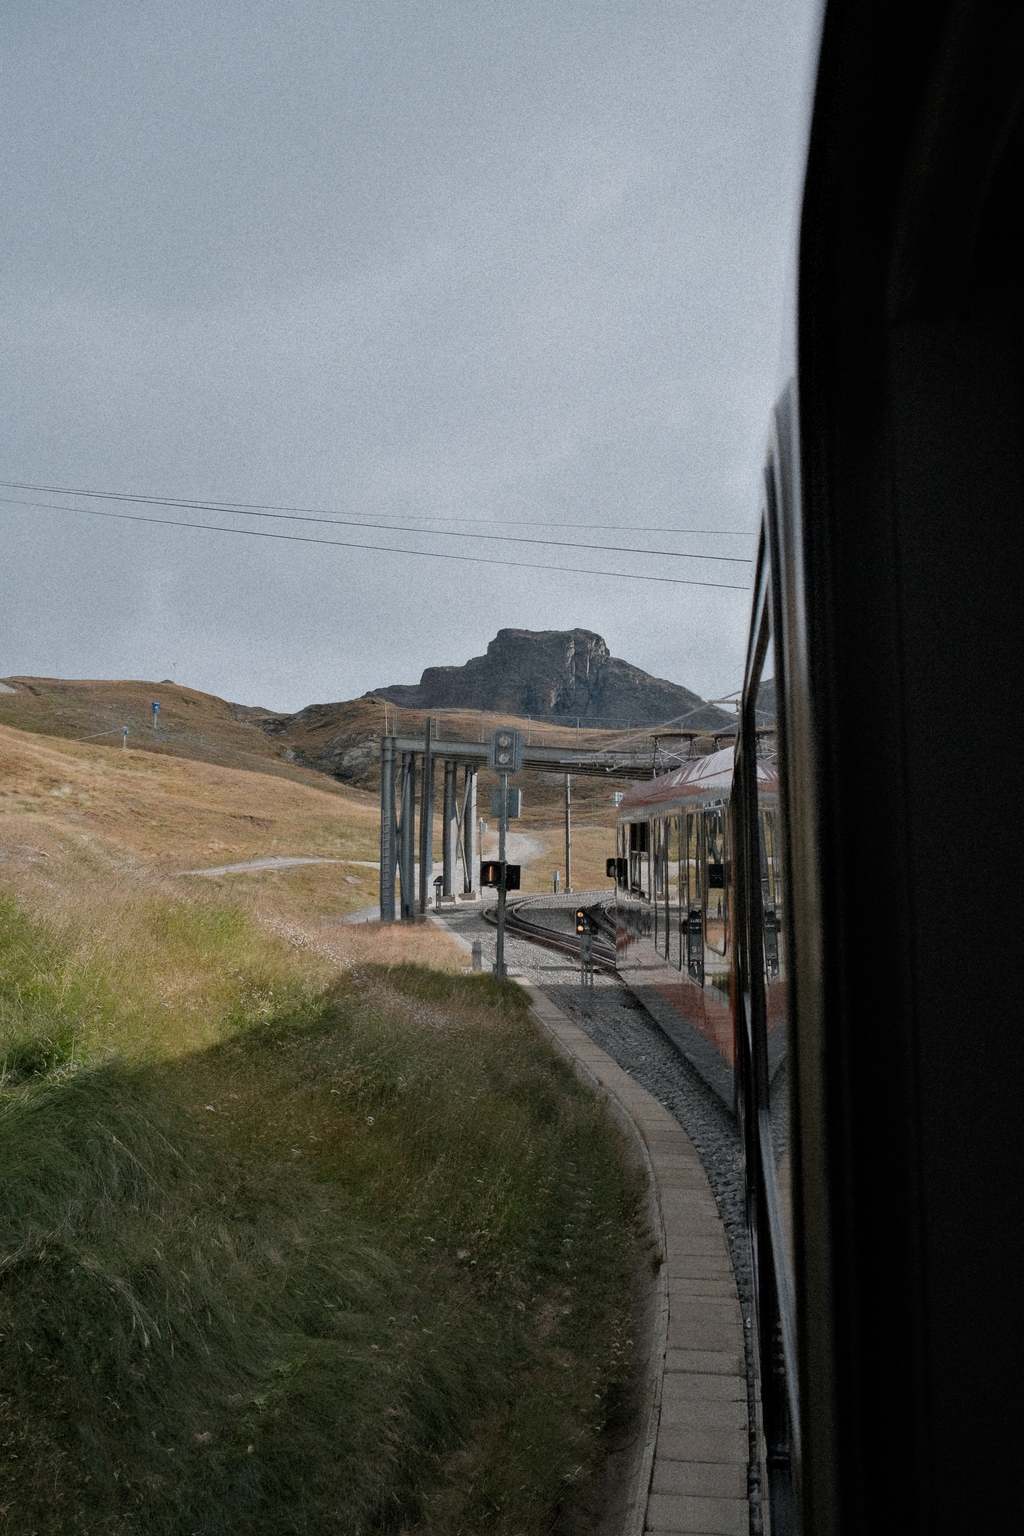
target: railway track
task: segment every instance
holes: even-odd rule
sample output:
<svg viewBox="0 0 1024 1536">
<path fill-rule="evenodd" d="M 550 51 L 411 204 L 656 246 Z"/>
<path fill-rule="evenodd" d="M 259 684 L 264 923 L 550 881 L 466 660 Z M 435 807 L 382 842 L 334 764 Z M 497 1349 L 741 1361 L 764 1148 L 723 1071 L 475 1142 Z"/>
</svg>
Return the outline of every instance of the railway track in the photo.
<svg viewBox="0 0 1024 1536">
<path fill-rule="evenodd" d="M 506 903 L 506 932 L 577 958 L 579 954 L 579 940 L 575 933 L 552 926 L 550 920 L 554 913 L 546 897 L 526 897 Z M 599 930 L 593 941 L 593 963 L 596 968 L 616 975 L 616 956 L 614 924 L 607 911 L 608 901 L 604 901 L 584 906 Z M 485 909 L 482 916 L 491 927 L 497 925 L 497 906 Z M 549 921 L 543 923 L 526 914 L 534 907 L 541 907 Z M 575 908 L 562 907 L 554 910 L 565 914 L 566 922 L 571 924 Z"/>
</svg>

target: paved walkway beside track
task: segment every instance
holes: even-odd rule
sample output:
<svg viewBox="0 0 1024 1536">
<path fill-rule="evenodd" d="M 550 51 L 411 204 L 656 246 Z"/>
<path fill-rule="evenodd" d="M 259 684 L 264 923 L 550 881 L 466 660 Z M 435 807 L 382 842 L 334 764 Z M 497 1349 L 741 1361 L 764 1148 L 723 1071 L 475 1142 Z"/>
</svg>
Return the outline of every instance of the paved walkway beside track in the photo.
<svg viewBox="0 0 1024 1536">
<path fill-rule="evenodd" d="M 648 1218 L 661 1256 L 640 1450 L 636 1462 L 622 1536 L 656 1533 L 665 1536 L 748 1536 L 750 1518 L 747 1488 L 748 1414 L 742 1321 L 735 1280 L 716 1203 L 693 1143 L 671 1113 L 624 1071 L 536 987 L 526 982 L 536 1019 L 581 1078 L 601 1094 L 631 1140 L 648 1173 Z"/>
</svg>

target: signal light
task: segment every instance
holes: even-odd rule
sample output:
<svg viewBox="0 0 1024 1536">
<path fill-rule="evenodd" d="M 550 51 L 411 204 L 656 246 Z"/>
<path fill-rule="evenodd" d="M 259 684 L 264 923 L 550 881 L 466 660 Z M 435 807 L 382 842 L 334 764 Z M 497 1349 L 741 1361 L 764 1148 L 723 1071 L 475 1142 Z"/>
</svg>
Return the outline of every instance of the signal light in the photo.
<svg viewBox="0 0 1024 1536">
<path fill-rule="evenodd" d="M 520 731 L 506 727 L 497 730 L 493 733 L 489 745 L 488 766 L 500 773 L 517 773 L 522 767 L 524 741 Z"/>
<path fill-rule="evenodd" d="M 502 872 L 504 868 L 504 889 L 508 891 L 520 889 L 521 871 L 521 866 L 507 863 L 503 866 L 500 861 L 487 861 L 480 864 L 480 883 L 482 887 L 502 889 Z"/>
<path fill-rule="evenodd" d="M 587 931 L 588 926 L 587 915 L 584 908 L 577 908 L 575 914 L 576 933 L 582 935 Z"/>
</svg>

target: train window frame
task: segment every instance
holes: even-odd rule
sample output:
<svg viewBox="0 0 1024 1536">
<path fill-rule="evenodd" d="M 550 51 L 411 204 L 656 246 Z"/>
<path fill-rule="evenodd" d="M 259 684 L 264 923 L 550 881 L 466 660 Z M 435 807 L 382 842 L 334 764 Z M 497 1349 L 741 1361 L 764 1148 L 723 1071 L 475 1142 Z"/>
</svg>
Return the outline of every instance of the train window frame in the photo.
<svg viewBox="0 0 1024 1536">
<path fill-rule="evenodd" d="M 768 1046 L 768 972 L 761 853 L 762 834 L 757 705 L 768 656 L 773 659 L 777 706 L 776 722 L 777 764 L 784 762 L 785 710 L 778 707 L 785 696 L 783 586 L 780 562 L 780 518 L 789 506 L 795 469 L 790 453 L 795 420 L 795 398 L 791 391 L 781 399 L 775 418 L 775 433 L 764 471 L 761 529 L 755 567 L 753 608 L 744 679 L 732 794 L 736 923 L 736 958 L 739 992 L 737 1011 L 737 1110 L 743 1137 L 747 1215 L 755 1267 L 754 1357 L 761 1393 L 772 1505 L 789 1506 L 801 1476 L 802 1461 L 795 1272 L 789 1187 L 777 1162 L 772 1133 L 771 1077 Z M 779 776 L 774 826 L 783 867 L 788 845 L 783 786 Z M 781 943 L 791 918 L 787 906 L 773 936 Z M 785 1164 L 792 1169 L 792 1152 Z"/>
<path fill-rule="evenodd" d="M 709 969 L 711 962 L 708 957 L 713 957 L 718 960 L 724 959 L 730 952 L 730 926 L 727 872 L 728 859 L 727 840 L 728 830 L 725 807 L 707 806 L 701 811 L 704 828 L 702 871 L 705 946 L 708 953 L 705 962 L 705 970 Z M 708 937 L 711 921 L 722 923 L 721 943 L 712 943 Z M 711 860 L 710 855 L 716 843 L 710 833 L 711 821 L 717 822 L 720 859 Z M 712 869 L 721 871 L 722 884 L 712 883 Z M 712 919 L 712 892 L 721 892 L 715 903 L 718 909 Z"/>
</svg>

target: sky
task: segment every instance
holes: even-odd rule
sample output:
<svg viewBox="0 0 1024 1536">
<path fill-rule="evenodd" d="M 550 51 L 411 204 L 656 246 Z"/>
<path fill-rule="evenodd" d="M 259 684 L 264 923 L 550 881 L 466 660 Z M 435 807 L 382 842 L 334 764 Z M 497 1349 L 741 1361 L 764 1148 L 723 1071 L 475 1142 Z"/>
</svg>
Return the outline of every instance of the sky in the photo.
<svg viewBox="0 0 1024 1536">
<path fill-rule="evenodd" d="M 795 242 L 819 18 L 816 0 L 634 0 L 630 2 L 392 0 L 19 3 L 7 5 L 0 47 L 1 263 L 6 303 L 0 316 L 0 675 L 170 679 L 240 702 L 284 710 L 346 698 L 481 654 L 499 628 L 597 630 L 618 657 L 714 698 L 740 686 L 760 480 L 772 405 L 789 369 Z M 278 509 L 336 520 L 317 523 L 161 504 L 174 501 Z M 126 516 L 206 524 L 202 529 L 123 520 Z M 66 492 L 154 498 L 148 505 Z"/>
</svg>

